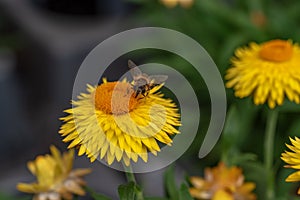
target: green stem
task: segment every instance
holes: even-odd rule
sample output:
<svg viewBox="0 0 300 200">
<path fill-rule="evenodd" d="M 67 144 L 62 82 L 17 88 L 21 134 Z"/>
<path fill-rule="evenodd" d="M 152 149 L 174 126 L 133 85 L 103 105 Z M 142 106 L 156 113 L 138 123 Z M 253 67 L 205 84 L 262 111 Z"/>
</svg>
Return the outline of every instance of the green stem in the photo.
<svg viewBox="0 0 300 200">
<path fill-rule="evenodd" d="M 124 163 L 123 166 L 126 176 L 128 182 L 132 182 L 136 183 L 136 181 L 131 165 L 127 166 L 126 166 Z"/>
<path fill-rule="evenodd" d="M 127 166 L 123 163 L 123 166 L 126 176 L 128 182 L 134 182 L 135 184 L 136 186 L 137 184 L 132 168 L 131 165 Z M 144 200 L 143 194 L 142 190 L 138 190 L 136 193 L 136 200 Z"/>
<path fill-rule="evenodd" d="M 267 180 L 266 199 L 269 200 L 273 200 L 275 195 L 274 194 L 275 187 L 274 180 L 273 164 L 274 148 L 274 144 L 276 128 L 278 113 L 276 110 L 269 110 L 268 113 L 266 125 L 266 129 L 264 145 L 264 152 L 265 156 L 264 160 L 265 164 L 265 168 L 267 175 Z"/>
</svg>

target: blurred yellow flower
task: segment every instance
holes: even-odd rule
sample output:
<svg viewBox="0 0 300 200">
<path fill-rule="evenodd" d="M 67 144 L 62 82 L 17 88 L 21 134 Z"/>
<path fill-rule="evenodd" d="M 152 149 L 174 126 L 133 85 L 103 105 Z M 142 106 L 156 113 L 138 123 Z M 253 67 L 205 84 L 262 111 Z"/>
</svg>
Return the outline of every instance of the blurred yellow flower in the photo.
<svg viewBox="0 0 300 200">
<path fill-rule="evenodd" d="M 188 8 L 192 6 L 194 2 L 194 0 L 160 0 L 165 6 L 169 8 L 173 8 L 179 4 L 183 7 L 186 8 Z"/>
<path fill-rule="evenodd" d="M 108 82 L 103 78 L 103 83 L 95 87 L 88 85 L 86 93 L 79 96 L 77 101 L 71 101 L 74 107 L 64 111 L 70 115 L 60 119 L 65 122 L 61 127 L 60 134 L 65 137 L 63 141 L 67 142 L 71 141 L 69 148 L 77 146 L 79 147 L 78 155 L 86 154 L 92 163 L 97 158 L 104 159 L 110 165 L 115 161 L 122 161 L 128 166 L 131 160 L 137 162 L 139 157 L 146 163 L 148 159 L 148 151 L 155 155 L 160 151 L 159 142 L 164 144 L 171 145 L 172 141 L 170 136 L 179 133 L 176 127 L 180 126 L 180 116 L 176 104 L 172 100 L 163 98 L 163 94 L 157 92 L 163 85 L 156 86 L 151 89 L 146 97 L 142 96 L 141 94 L 136 97 L 132 85 L 125 80 L 121 82 Z"/>
<path fill-rule="evenodd" d="M 286 178 L 286 182 L 300 182 L 300 139 L 296 137 L 295 138 L 295 139 L 290 138 L 292 145 L 285 144 L 292 152 L 286 151 L 285 152 L 281 154 L 281 159 L 289 165 L 285 165 L 286 168 L 292 168 L 298 170 L 290 175 Z M 300 187 L 298 190 L 298 194 L 300 195 Z"/>
<path fill-rule="evenodd" d="M 79 195 L 81 196 L 85 195 L 85 191 L 81 187 L 85 185 L 85 183 L 82 178 L 85 175 L 90 173 L 92 171 L 89 169 L 78 169 L 72 170 L 73 164 L 74 154 L 74 150 L 70 150 L 69 152 L 66 152 L 62 155 L 55 146 L 50 146 L 51 155 L 38 156 L 35 161 L 28 162 L 28 168 L 32 174 L 37 177 L 37 182 L 31 183 L 21 183 L 17 184 L 17 189 L 22 192 L 35 194 L 32 200 L 57 200 L 64 199 L 69 200 L 73 199 L 73 194 Z"/>
<path fill-rule="evenodd" d="M 257 196 L 251 192 L 255 189 L 255 184 L 251 182 L 244 182 L 244 176 L 241 169 L 234 166 L 229 168 L 225 166 L 225 164 L 221 162 L 219 165 L 213 168 L 205 168 L 205 174 L 204 178 L 198 177 L 191 177 L 190 182 L 194 186 L 190 188 L 190 192 L 193 197 L 199 199 L 224 200 L 255 200 Z"/>
<path fill-rule="evenodd" d="M 228 69 L 225 78 L 227 80 L 226 87 L 235 89 L 235 96 L 242 98 L 249 96 L 253 94 L 254 104 L 259 105 L 268 102 L 269 107 L 273 108 L 277 105 L 282 105 L 284 101 L 285 95 L 291 102 L 300 103 L 300 50 L 299 45 L 292 43 L 289 39 L 288 41 L 282 40 L 271 40 L 260 45 L 255 43 L 252 43 L 247 47 L 238 48 L 235 52 L 235 57 L 231 59 L 232 67 Z"/>
</svg>

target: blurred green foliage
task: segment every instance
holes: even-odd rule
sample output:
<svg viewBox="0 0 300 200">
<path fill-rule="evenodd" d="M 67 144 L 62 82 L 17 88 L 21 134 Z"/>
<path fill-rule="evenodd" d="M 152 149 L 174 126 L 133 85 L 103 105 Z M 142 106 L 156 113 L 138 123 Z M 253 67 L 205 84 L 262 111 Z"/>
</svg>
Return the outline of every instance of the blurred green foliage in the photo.
<svg viewBox="0 0 300 200">
<path fill-rule="evenodd" d="M 298 42 L 300 33 L 300 15 L 298 11 L 300 6 L 300 2 L 296 0 L 288 0 L 284 1 L 274 0 L 212 0 L 208 1 L 202 0 L 195 0 L 193 6 L 189 8 L 183 8 L 179 6 L 172 8 L 167 8 L 157 0 L 150 1 L 144 0 L 128 0 L 134 2 L 140 6 L 133 17 L 141 24 L 149 26 L 156 26 L 174 29 L 188 35 L 200 43 L 208 52 L 214 60 L 223 74 L 228 66 L 230 58 L 233 54 L 235 48 L 239 46 L 244 45 L 252 41 L 257 42 L 278 38 L 283 39 L 291 39 Z"/>
<path fill-rule="evenodd" d="M 0 200 L 30 200 L 31 198 L 29 196 L 25 197 L 18 197 L 11 195 L 9 195 L 5 193 L 0 192 Z"/>
<path fill-rule="evenodd" d="M 277 0 L 195 0 L 193 5 L 189 8 L 184 8 L 179 5 L 173 8 L 166 7 L 158 0 L 128 0 L 138 5 L 133 17 L 136 22 L 145 26 L 153 26 L 169 28 L 179 31 L 191 37 L 204 47 L 213 59 L 218 67 L 223 78 L 230 64 L 230 60 L 236 48 L 252 42 L 260 43 L 272 39 L 290 39 L 295 42 L 300 43 L 300 1 L 296 0 L 281 1 Z M 193 144 L 185 154 L 178 162 L 182 164 L 192 173 L 201 174 L 206 166 L 215 165 L 220 159 L 231 165 L 238 165 L 243 167 L 246 179 L 256 182 L 258 199 L 264 199 L 266 183 L 264 178 L 267 174 L 263 165 L 263 146 L 267 107 L 263 106 L 254 106 L 251 98 L 241 100 L 234 97 L 232 90 L 227 90 L 228 110 L 226 122 L 222 136 L 214 150 L 205 158 L 201 160 L 197 160 L 197 154 L 206 130 L 210 115 L 210 103 L 205 84 L 199 76 L 195 76 L 192 66 L 180 57 L 166 52 L 141 56 L 144 60 L 162 63 L 173 67 L 181 72 L 189 80 L 198 96 L 201 109 L 201 118 L 199 131 Z M 280 113 L 277 126 L 274 157 L 274 172 L 276 176 L 276 199 L 292 199 L 296 198 L 297 183 L 285 183 L 285 179 L 293 170 L 283 169 L 283 163 L 280 159 L 280 155 L 284 150 L 289 136 L 300 136 L 299 106 L 286 100 L 283 106 L 276 108 Z"/>
</svg>

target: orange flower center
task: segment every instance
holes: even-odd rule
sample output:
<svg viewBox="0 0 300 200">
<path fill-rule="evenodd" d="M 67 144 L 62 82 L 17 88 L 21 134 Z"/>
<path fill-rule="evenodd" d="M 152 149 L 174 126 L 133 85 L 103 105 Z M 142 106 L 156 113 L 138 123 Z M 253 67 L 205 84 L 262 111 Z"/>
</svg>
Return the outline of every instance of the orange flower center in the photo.
<svg viewBox="0 0 300 200">
<path fill-rule="evenodd" d="M 293 49 L 292 45 L 289 41 L 279 40 L 272 40 L 263 44 L 259 53 L 259 55 L 262 59 L 275 62 L 281 62 L 286 61 L 291 59 L 293 53 Z"/>
<path fill-rule="evenodd" d="M 132 87 L 129 83 L 123 82 L 109 82 L 100 85 L 96 88 L 95 95 L 95 105 L 96 109 L 100 110 L 108 114 L 116 114 L 118 115 L 128 113 L 134 109 L 135 109 L 138 103 L 138 99 L 134 97 L 135 95 Z"/>
</svg>

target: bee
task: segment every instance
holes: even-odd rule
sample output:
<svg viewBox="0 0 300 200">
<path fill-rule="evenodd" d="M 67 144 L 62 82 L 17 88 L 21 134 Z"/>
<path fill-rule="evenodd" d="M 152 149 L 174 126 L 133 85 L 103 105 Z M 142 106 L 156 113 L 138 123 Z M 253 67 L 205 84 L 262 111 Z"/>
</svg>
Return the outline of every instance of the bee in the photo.
<svg viewBox="0 0 300 200">
<path fill-rule="evenodd" d="M 150 75 L 150 76 L 142 72 L 133 61 L 129 60 L 128 61 L 128 67 L 130 68 L 130 72 L 133 78 L 134 83 L 133 84 L 133 88 L 135 92 L 135 98 L 137 98 L 139 94 L 143 95 L 143 97 L 146 97 L 151 89 L 167 80 L 168 76 L 166 75 Z"/>
</svg>

